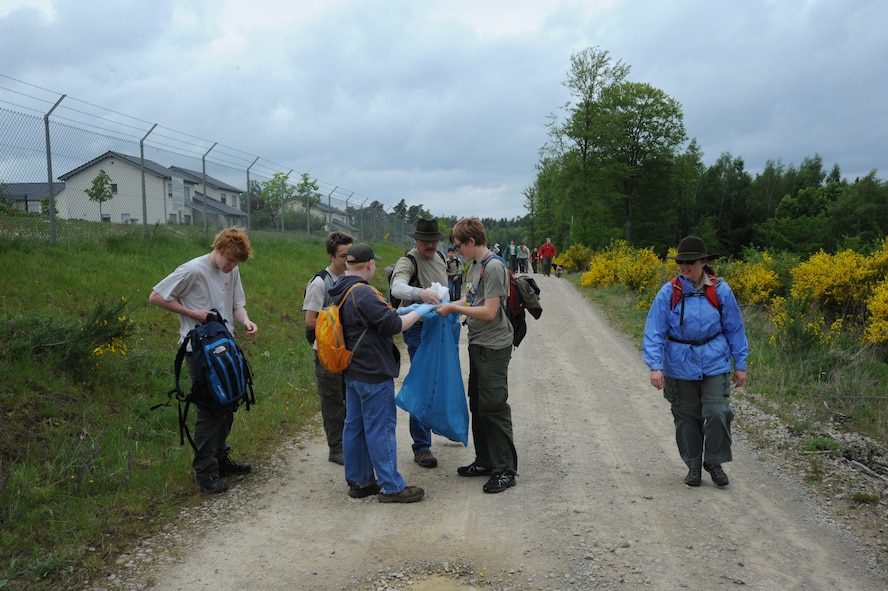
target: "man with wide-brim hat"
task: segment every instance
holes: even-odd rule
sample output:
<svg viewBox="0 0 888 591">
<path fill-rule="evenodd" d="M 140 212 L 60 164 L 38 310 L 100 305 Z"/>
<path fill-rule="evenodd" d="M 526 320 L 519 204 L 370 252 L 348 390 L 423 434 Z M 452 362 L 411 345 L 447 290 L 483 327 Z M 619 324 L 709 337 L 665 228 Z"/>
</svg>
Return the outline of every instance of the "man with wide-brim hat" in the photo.
<svg viewBox="0 0 888 591">
<path fill-rule="evenodd" d="M 677 254 L 672 258 L 678 263 L 683 262 L 692 263 L 700 260 L 707 261 L 713 260 L 721 256 L 718 254 L 708 254 L 704 241 L 700 238 L 695 236 L 687 236 L 680 241 Z"/>
<path fill-rule="evenodd" d="M 438 249 L 441 241 L 449 236 L 440 231 L 437 219 L 418 219 L 415 224 L 415 231 L 405 233 L 415 240 L 415 246 L 396 262 L 391 278 L 390 294 L 401 301 L 401 306 L 407 306 L 413 303 L 426 304 L 440 304 L 443 298 L 437 291 L 429 289 L 434 282 L 442 286 L 448 286 L 445 257 Z M 411 436 L 413 440 L 414 461 L 421 467 L 435 468 L 439 462 L 431 450 L 432 435 L 430 429 L 418 421 L 411 414 L 409 423 Z M 411 362 L 422 341 L 422 323 L 420 322 L 404 332 L 403 336 Z"/>
<path fill-rule="evenodd" d="M 431 219 L 418 219 L 415 225 L 415 231 L 406 233 L 411 238 L 428 242 L 435 242 L 443 240 L 447 238 L 447 234 L 439 231 L 438 221 Z"/>
</svg>

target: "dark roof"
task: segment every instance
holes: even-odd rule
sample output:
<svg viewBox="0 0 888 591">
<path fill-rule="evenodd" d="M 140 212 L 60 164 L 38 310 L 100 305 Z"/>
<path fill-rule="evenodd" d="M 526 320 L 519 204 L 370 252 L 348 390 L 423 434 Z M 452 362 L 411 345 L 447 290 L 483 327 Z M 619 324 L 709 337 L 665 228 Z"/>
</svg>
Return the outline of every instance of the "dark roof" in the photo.
<svg viewBox="0 0 888 591">
<path fill-rule="evenodd" d="M 313 208 L 319 210 L 323 212 L 328 212 L 343 215 L 347 215 L 347 212 L 322 202 L 321 202 L 313 206 Z"/>
<path fill-rule="evenodd" d="M 223 215 L 246 217 L 247 214 L 241 210 L 222 203 L 212 198 L 206 200 L 207 208 Z M 193 202 L 198 202 L 197 209 L 203 208 L 204 196 L 202 193 L 195 191 L 192 200 Z M 194 203 L 192 205 L 192 210 L 196 209 Z"/>
<path fill-rule="evenodd" d="M 341 230 L 345 230 L 351 233 L 356 233 L 359 229 L 352 226 L 348 224 L 344 223 L 334 217 L 329 224 L 334 227 Z"/>
<path fill-rule="evenodd" d="M 141 168 L 141 158 L 127 155 L 112 151 L 108 151 L 100 156 L 58 177 L 61 180 L 66 180 L 76 174 L 104 160 L 111 158 L 116 158 L 125 162 L 137 168 Z M 168 178 L 172 177 L 170 169 L 147 159 L 145 161 L 145 170 L 161 178 Z"/>
<path fill-rule="evenodd" d="M 203 173 L 176 166 L 171 166 L 170 170 L 179 173 L 183 178 L 196 184 L 203 184 Z M 238 188 L 207 175 L 206 177 L 208 185 L 221 190 L 239 193 L 244 193 L 243 189 Z"/>
<path fill-rule="evenodd" d="M 4 192 L 11 196 L 14 201 L 19 201 L 34 200 L 38 201 L 47 195 L 48 183 L 42 182 L 40 183 L 0 183 L 0 193 Z M 58 195 L 64 188 L 64 182 L 52 182 L 53 196 Z"/>
</svg>

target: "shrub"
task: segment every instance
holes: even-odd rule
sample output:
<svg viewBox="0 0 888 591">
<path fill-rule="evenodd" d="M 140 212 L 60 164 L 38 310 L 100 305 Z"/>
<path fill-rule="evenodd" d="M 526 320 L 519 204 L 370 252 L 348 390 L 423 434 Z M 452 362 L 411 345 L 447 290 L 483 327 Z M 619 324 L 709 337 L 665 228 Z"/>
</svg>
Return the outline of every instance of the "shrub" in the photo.
<svg viewBox="0 0 888 591">
<path fill-rule="evenodd" d="M 726 273 L 725 278 L 740 303 L 751 305 L 758 305 L 765 306 L 770 303 L 780 285 L 778 273 L 767 266 L 773 259 L 765 252 L 760 261 L 754 263 L 750 262 L 736 261 L 730 264 Z"/>
<path fill-rule="evenodd" d="M 556 257 L 553 261 L 553 265 L 561 265 L 565 272 L 574 272 L 587 269 L 592 257 L 592 252 L 590 248 L 582 245 L 571 245 L 566 251 Z"/>
</svg>

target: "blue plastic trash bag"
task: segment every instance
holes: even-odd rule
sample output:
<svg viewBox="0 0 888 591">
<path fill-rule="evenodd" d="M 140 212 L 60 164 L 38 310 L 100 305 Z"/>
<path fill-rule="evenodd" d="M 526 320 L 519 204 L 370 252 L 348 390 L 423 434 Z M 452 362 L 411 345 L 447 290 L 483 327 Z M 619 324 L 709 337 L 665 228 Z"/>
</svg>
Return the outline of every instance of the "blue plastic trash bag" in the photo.
<svg viewBox="0 0 888 591">
<path fill-rule="evenodd" d="M 433 313 L 425 318 L 422 330 L 422 341 L 415 354 L 409 370 L 395 399 L 397 406 L 406 411 L 437 434 L 467 446 L 468 442 L 469 418 L 464 384 L 460 364 L 458 348 L 460 331 L 459 314 L 452 314 L 446 317 Z"/>
</svg>

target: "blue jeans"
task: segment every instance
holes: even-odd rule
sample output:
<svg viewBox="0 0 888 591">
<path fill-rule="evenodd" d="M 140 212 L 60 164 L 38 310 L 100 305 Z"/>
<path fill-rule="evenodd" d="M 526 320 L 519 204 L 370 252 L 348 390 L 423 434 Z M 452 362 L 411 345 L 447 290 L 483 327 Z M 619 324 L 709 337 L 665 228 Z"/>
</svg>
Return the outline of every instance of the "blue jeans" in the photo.
<svg viewBox="0 0 888 591">
<path fill-rule="evenodd" d="M 461 275 L 456 277 L 448 277 L 448 284 L 450 295 L 451 301 L 458 301 L 461 297 L 461 291 L 462 279 Z"/>
<path fill-rule="evenodd" d="M 394 399 L 394 383 L 392 378 L 380 383 L 368 383 L 346 378 L 346 417 L 343 435 L 343 452 L 346 481 L 364 487 L 377 483 L 386 494 L 399 493 L 407 485 L 397 468 L 396 437 L 396 407 Z"/>
<path fill-rule="evenodd" d="M 409 428 L 411 436 L 413 440 L 412 448 L 414 455 L 420 451 L 429 450 L 431 446 L 432 438 L 431 430 L 417 420 L 411 415 L 409 421 Z M 421 337 L 423 324 L 418 322 L 402 334 L 408 349 L 408 354 L 411 362 L 422 341 Z"/>
</svg>

